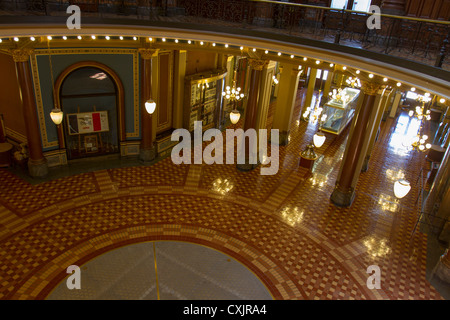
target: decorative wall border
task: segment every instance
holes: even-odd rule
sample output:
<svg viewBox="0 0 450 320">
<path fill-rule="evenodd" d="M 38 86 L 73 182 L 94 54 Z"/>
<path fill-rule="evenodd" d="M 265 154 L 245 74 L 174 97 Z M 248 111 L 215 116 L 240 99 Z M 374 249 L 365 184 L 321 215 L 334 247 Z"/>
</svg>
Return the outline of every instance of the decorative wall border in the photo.
<svg viewBox="0 0 450 320">
<path fill-rule="evenodd" d="M 139 66 L 138 54 L 137 49 L 127 49 L 95 48 L 72 48 L 70 49 L 50 49 L 50 54 L 55 55 L 93 54 L 131 54 L 133 58 L 133 87 L 134 107 L 133 111 L 134 115 L 134 131 L 130 133 L 126 132 L 126 138 L 138 138 L 140 133 L 139 118 L 140 115 L 139 110 Z M 49 49 L 36 49 L 31 56 L 31 66 L 34 83 L 37 108 L 43 148 L 56 147 L 59 145 L 58 141 L 48 142 L 47 129 L 45 123 L 45 112 L 44 112 L 39 75 L 38 65 L 36 57 L 40 55 L 49 55 Z"/>
</svg>

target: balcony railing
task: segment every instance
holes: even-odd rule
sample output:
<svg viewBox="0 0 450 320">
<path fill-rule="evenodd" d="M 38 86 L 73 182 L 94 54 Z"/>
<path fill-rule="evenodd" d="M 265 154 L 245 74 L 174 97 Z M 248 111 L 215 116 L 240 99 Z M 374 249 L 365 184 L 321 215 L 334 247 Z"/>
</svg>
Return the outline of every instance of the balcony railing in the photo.
<svg viewBox="0 0 450 320">
<path fill-rule="evenodd" d="M 70 4 L 78 5 L 83 15 L 104 18 L 136 19 L 146 21 L 184 22 L 220 26 L 235 27 L 322 41 L 365 50 L 410 60 L 445 70 L 450 70 L 450 63 L 448 58 L 450 30 L 450 22 L 381 14 L 381 29 L 368 29 L 367 22 L 372 14 L 348 10 L 340 10 L 324 7 L 277 1 L 253 0 L 130 0 L 117 1 L 113 0 L 0 0 L 0 15 L 61 15 Z"/>
</svg>

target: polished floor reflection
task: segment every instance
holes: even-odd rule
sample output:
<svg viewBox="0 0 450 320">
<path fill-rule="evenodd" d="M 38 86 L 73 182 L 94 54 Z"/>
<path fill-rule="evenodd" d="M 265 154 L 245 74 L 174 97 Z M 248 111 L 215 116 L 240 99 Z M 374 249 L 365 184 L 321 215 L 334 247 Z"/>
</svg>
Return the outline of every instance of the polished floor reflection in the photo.
<svg viewBox="0 0 450 320">
<path fill-rule="evenodd" d="M 382 124 L 378 139 L 370 159 L 368 170 L 360 176 L 353 205 L 349 208 L 337 208 L 330 201 L 345 147 L 348 129 L 338 136 L 328 134 L 324 145 L 316 150 L 319 155 L 312 172 L 299 166 L 299 154 L 311 141 L 318 126 L 300 120 L 300 107 L 305 91 L 299 90 L 288 145 L 280 147 L 280 169 L 276 175 L 262 176 L 258 168 L 250 172 L 237 171 L 235 165 L 174 165 L 169 157 L 150 166 L 135 165 L 118 168 L 113 161 L 100 169 L 44 181 L 28 183 L 15 174 L 15 170 L 0 169 L 0 284 L 0 299 L 45 299 L 66 276 L 66 268 L 71 264 L 82 265 L 112 250 L 136 243 L 169 240 L 199 244 L 219 251 L 239 261 L 261 281 L 274 299 L 442 299 L 441 295 L 427 280 L 427 235 L 418 230 L 413 231 L 418 218 L 418 176 L 425 163 L 425 154 L 402 145 L 416 126 L 404 112 L 398 118 L 387 118 Z M 402 200 L 395 199 L 392 185 L 399 176 L 411 181 L 412 191 Z M 381 271 L 381 289 L 373 290 L 367 287 L 367 267 L 378 265 Z M 271 126 L 276 101 L 270 106 L 267 125 Z"/>
</svg>

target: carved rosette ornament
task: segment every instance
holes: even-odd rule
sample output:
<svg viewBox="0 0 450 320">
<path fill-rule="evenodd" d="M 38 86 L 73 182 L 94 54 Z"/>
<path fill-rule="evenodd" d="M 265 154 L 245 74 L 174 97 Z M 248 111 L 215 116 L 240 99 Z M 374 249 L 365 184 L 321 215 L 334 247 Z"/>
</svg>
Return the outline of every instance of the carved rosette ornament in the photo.
<svg viewBox="0 0 450 320">
<path fill-rule="evenodd" d="M 33 52 L 33 50 L 31 49 L 15 49 L 10 51 L 13 57 L 14 62 L 25 62 L 29 61 L 30 56 Z"/>
<path fill-rule="evenodd" d="M 156 56 L 159 50 L 160 49 L 153 49 L 143 48 L 139 48 L 138 51 L 139 52 L 142 59 L 147 60 L 151 59 L 152 57 Z"/>
<path fill-rule="evenodd" d="M 270 61 L 269 60 L 251 59 L 251 58 L 247 61 L 249 61 L 249 64 L 252 69 L 260 71 L 269 64 Z"/>
</svg>

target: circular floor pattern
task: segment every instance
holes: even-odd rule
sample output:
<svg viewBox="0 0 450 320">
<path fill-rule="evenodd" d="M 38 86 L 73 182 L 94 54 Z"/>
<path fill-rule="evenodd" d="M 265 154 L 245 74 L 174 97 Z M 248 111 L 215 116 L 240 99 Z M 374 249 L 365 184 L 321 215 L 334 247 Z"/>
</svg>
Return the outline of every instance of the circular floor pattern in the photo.
<svg viewBox="0 0 450 320">
<path fill-rule="evenodd" d="M 158 300 L 158 291 L 160 300 L 271 300 L 272 296 L 262 282 L 248 269 L 242 264 L 233 258 L 218 251 L 204 246 L 185 242 L 169 241 L 158 241 L 129 245 L 106 253 L 93 259 L 80 267 L 81 273 L 80 281 L 81 289 L 68 289 L 66 282 L 69 275 L 57 285 L 46 299 L 51 300 Z M 156 253 L 156 270 L 155 268 L 154 249 Z"/>
</svg>

